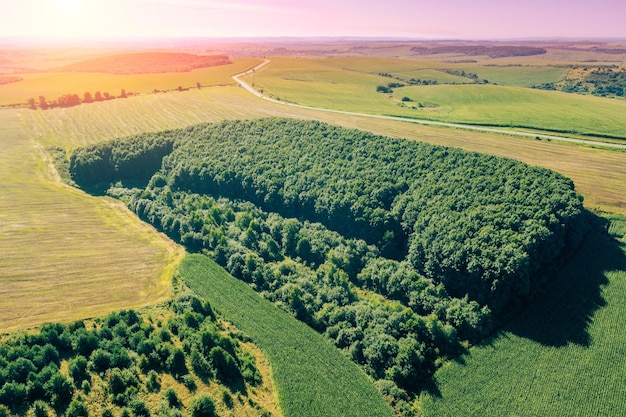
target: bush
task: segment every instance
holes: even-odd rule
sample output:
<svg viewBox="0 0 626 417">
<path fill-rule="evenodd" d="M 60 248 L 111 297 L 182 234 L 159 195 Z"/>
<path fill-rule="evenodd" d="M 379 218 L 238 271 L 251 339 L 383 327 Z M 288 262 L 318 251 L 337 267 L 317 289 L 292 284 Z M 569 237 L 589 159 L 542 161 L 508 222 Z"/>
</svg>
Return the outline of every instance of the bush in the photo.
<svg viewBox="0 0 626 417">
<path fill-rule="evenodd" d="M 150 370 L 147 375 L 146 381 L 145 383 L 146 389 L 150 392 L 156 392 L 160 390 L 161 386 L 160 380 L 159 376 L 156 371 L 152 370 Z"/>
<path fill-rule="evenodd" d="M 66 412 L 66 417 L 88 417 L 88 410 L 84 403 L 78 399 L 74 399 L 70 404 Z"/>
<path fill-rule="evenodd" d="M 241 377 L 241 375 L 236 362 L 232 356 L 221 347 L 218 346 L 211 349 L 209 353 L 210 362 L 212 366 L 216 371 L 216 377 L 223 382 L 231 382 Z"/>
<path fill-rule="evenodd" d="M 48 417 L 48 410 L 47 405 L 44 401 L 38 400 L 33 403 L 33 416 L 36 417 Z"/>
<path fill-rule="evenodd" d="M 184 352 L 179 348 L 175 348 L 171 353 L 167 360 L 166 364 L 169 371 L 177 378 L 188 373 L 188 370 L 186 366 Z"/>
<path fill-rule="evenodd" d="M 135 398 L 130 402 L 129 406 L 135 417 L 150 417 L 150 412 L 148 408 L 144 402 L 140 399 L 139 398 Z"/>
<path fill-rule="evenodd" d="M 192 417 L 212 417 L 217 416 L 214 403 L 212 399 L 206 395 L 204 394 L 194 398 L 191 403 L 190 409 Z"/>
<path fill-rule="evenodd" d="M 176 393 L 172 388 L 168 388 L 163 394 L 163 396 L 165 400 L 169 407 L 174 408 L 179 408 L 183 405 L 182 404 L 178 397 Z"/>
<path fill-rule="evenodd" d="M 72 378 L 76 386 L 79 386 L 80 383 L 90 377 L 87 371 L 88 360 L 83 356 L 79 355 L 74 358 L 70 359 L 68 363 L 68 368 L 69 374 Z"/>
</svg>

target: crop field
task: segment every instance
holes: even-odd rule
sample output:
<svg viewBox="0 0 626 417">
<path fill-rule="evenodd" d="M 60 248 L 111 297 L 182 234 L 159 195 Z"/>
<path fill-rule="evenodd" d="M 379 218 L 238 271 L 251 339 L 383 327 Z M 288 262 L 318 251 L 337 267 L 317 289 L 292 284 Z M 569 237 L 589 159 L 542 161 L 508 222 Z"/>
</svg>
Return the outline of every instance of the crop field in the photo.
<svg viewBox="0 0 626 417">
<path fill-rule="evenodd" d="M 31 97 L 37 99 L 40 95 L 50 99 L 55 99 L 64 94 L 78 94 L 82 99 L 84 92 L 89 92 L 93 95 L 96 91 L 105 92 L 118 96 L 123 88 L 126 92 L 143 93 L 149 93 L 155 89 L 162 90 L 171 90 L 179 87 L 188 88 L 195 88 L 198 82 L 203 86 L 212 86 L 222 84 L 233 84 L 231 76 L 249 68 L 261 61 L 258 59 L 237 59 L 231 64 L 199 69 L 188 72 L 179 72 L 155 74 L 139 74 L 121 75 L 97 73 L 78 73 L 68 72 L 20 74 L 23 81 L 8 84 L 0 85 L 0 105 L 5 105 L 17 103 L 25 103 Z"/>
<path fill-rule="evenodd" d="M 13 111 L 1 111 L 0 198 L 0 332 L 24 328 L 50 321 L 63 321 L 103 314 L 120 308 L 137 307 L 162 301 L 170 295 L 170 278 L 176 265 L 182 256 L 182 249 L 147 225 L 142 224 L 120 203 L 110 199 L 93 198 L 57 181 L 46 160 L 47 155 L 28 133 L 28 128 Z"/>
<path fill-rule="evenodd" d="M 626 165 L 624 152 L 606 150 L 561 143 L 509 137 L 500 135 L 426 126 L 398 121 L 380 120 L 357 116 L 323 112 L 280 105 L 264 101 L 252 96 L 243 89 L 234 87 L 217 87 L 180 93 L 148 95 L 64 109 L 41 111 L 22 110 L 22 116 L 35 138 L 47 147 L 51 146 L 71 149 L 100 141 L 147 131 L 155 131 L 182 127 L 202 122 L 230 119 L 246 119 L 272 116 L 319 120 L 347 127 L 368 130 L 378 134 L 404 138 L 513 158 L 534 165 L 546 167 L 557 171 L 573 179 L 579 192 L 584 196 L 586 207 L 606 211 L 626 214 L 626 202 L 623 197 L 623 185 L 626 181 Z"/>
<path fill-rule="evenodd" d="M 392 411 L 366 374 L 322 336 L 304 324 L 259 296 L 246 284 L 229 275 L 225 270 L 208 258 L 200 255 L 189 255 L 182 262 L 179 271 L 184 282 L 199 295 L 207 299 L 215 309 L 250 337 L 264 351 L 270 362 L 282 412 L 286 416 L 380 416 L 393 416 Z"/>
<path fill-rule="evenodd" d="M 626 321 L 624 317 L 626 282 L 626 244 L 603 236 L 595 236 L 587 242 L 575 259 L 559 272 L 557 278 L 535 304 L 498 334 L 482 346 L 475 347 L 458 363 L 449 363 L 436 374 L 436 386 L 420 399 L 424 416 L 564 416 L 610 416 L 623 415 L 626 398 L 625 384 L 626 366 Z"/>
<path fill-rule="evenodd" d="M 392 115 L 462 123 L 520 127 L 603 136 L 625 137 L 626 127 L 626 101 L 499 85 L 443 85 L 409 86 L 394 89 L 394 94 L 383 94 L 376 91 L 378 85 L 385 85 L 399 80 L 379 75 L 386 72 L 401 79 L 420 77 L 420 69 L 428 69 L 424 63 L 407 61 L 396 62 L 389 60 L 385 69 L 385 60 L 375 59 L 352 59 L 350 63 L 343 59 L 329 59 L 323 60 L 278 58 L 256 73 L 247 78 L 256 89 L 280 100 L 322 108 L 344 110 L 363 113 Z M 531 71 L 523 67 L 509 67 L 506 72 L 500 69 L 499 82 L 507 81 L 514 85 L 522 85 L 525 75 L 530 75 L 529 83 L 562 78 L 564 69 L 548 67 L 543 74 L 539 69 Z M 439 63 L 430 63 L 429 71 L 450 68 L 460 69 L 457 64 L 444 67 Z M 495 67 L 481 67 L 487 76 L 495 71 Z M 414 102 L 401 102 L 402 97 L 409 97 Z M 466 70 L 479 72 L 474 65 Z M 451 76 L 442 71 L 442 76 Z M 514 70 L 522 71 L 516 75 Z"/>
<path fill-rule="evenodd" d="M 489 83 L 510 86 L 529 87 L 546 83 L 556 82 L 562 80 L 567 76 L 569 69 L 565 67 L 527 66 L 484 65 L 482 66 L 476 65 L 468 70 L 476 73 L 480 79 L 488 79 Z M 463 69 L 469 66 L 464 64 Z"/>
</svg>

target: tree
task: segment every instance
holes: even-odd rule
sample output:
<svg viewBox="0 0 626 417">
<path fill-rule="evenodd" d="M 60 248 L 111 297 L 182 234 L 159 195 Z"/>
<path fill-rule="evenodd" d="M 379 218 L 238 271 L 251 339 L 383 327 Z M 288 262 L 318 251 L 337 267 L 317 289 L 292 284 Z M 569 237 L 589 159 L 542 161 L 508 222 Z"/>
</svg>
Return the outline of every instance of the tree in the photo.
<svg viewBox="0 0 626 417">
<path fill-rule="evenodd" d="M 29 98 L 27 101 L 28 107 L 33 110 L 37 109 L 36 108 L 36 102 L 34 98 Z"/>
<path fill-rule="evenodd" d="M 224 382 L 231 382 L 241 376 L 236 362 L 232 356 L 220 346 L 215 346 L 209 353 L 209 357 L 211 365 L 216 371 L 216 375 L 218 379 Z"/>
<path fill-rule="evenodd" d="M 101 92 L 100 91 L 96 91 L 96 92 L 94 96 L 94 100 L 97 101 L 103 101 L 103 97 Z"/>
<path fill-rule="evenodd" d="M 83 103 L 91 103 L 93 102 L 93 98 L 91 94 L 92 93 L 86 92 L 84 94 Z"/>
<path fill-rule="evenodd" d="M 167 366 L 169 370 L 175 377 L 179 377 L 188 373 L 188 370 L 185 363 L 185 356 L 183 351 L 179 348 L 175 348 L 167 360 Z"/>
<path fill-rule="evenodd" d="M 79 355 L 74 358 L 70 359 L 68 365 L 68 370 L 70 375 L 74 381 L 77 387 L 80 383 L 80 382 L 88 379 L 89 375 L 87 371 L 87 366 L 88 362 L 86 358 L 81 355 Z"/>
<path fill-rule="evenodd" d="M 66 412 L 66 417 L 88 417 L 88 410 L 86 406 L 81 399 L 77 398 L 72 401 L 69 406 Z"/>
<path fill-rule="evenodd" d="M 122 88 L 121 93 L 119 97 L 122 98 L 127 98 L 127 94 L 124 88 L 123 90 Z"/>
<path fill-rule="evenodd" d="M 65 376 L 59 373 L 55 373 L 51 378 L 44 386 L 48 398 L 50 398 L 50 403 L 56 408 L 61 408 L 70 402 L 74 393 L 74 388 L 72 382 Z"/>
<path fill-rule="evenodd" d="M 38 97 L 39 103 L 39 107 L 43 110 L 45 110 L 49 108 L 49 106 L 44 96 L 40 96 Z"/>
<path fill-rule="evenodd" d="M 192 417 L 216 417 L 215 406 L 213 400 L 205 394 L 201 394 L 192 400 L 190 409 Z"/>
<path fill-rule="evenodd" d="M 174 389 L 170 388 L 168 388 L 163 394 L 163 396 L 169 407 L 174 408 L 180 408 L 182 405 L 182 403 L 178 397 Z"/>
</svg>

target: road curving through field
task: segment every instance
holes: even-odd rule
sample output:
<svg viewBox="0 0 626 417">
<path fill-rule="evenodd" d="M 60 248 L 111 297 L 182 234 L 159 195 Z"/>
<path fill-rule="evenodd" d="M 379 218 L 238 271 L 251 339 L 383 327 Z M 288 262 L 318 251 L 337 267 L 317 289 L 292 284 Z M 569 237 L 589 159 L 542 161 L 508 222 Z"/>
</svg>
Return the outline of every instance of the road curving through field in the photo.
<svg viewBox="0 0 626 417">
<path fill-rule="evenodd" d="M 263 62 L 248 70 L 232 76 L 233 80 L 250 93 L 262 99 L 273 103 L 305 109 L 347 115 L 413 123 L 427 125 L 460 129 L 522 137 L 546 140 L 551 140 L 567 142 L 583 145 L 598 147 L 603 147 L 626 150 L 626 144 L 603 142 L 569 137 L 527 132 L 522 131 L 501 129 L 485 126 L 456 123 L 451 123 L 420 119 L 414 119 L 403 117 L 379 115 L 346 111 L 309 106 L 277 100 L 267 96 L 257 91 L 245 81 L 240 78 L 253 73 L 263 68 L 272 61 L 265 59 Z"/>
</svg>

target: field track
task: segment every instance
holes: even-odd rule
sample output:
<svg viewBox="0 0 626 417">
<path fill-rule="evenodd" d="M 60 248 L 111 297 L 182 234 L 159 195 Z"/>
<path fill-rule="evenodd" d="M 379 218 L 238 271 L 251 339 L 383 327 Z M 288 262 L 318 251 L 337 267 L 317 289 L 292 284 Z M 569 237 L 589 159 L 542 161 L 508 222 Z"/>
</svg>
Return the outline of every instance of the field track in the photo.
<svg viewBox="0 0 626 417">
<path fill-rule="evenodd" d="M 531 138 L 537 138 L 545 140 L 553 140 L 562 141 L 592 146 L 606 147 L 626 150 L 626 144 L 603 142 L 573 138 L 571 137 L 550 135 L 539 133 L 532 133 L 510 129 L 510 130 L 492 128 L 490 127 L 456 123 L 451 123 L 428 120 L 416 119 L 409 118 L 361 113 L 315 107 L 286 102 L 271 98 L 257 91 L 240 78 L 259 70 L 271 62 L 267 59 L 252 69 L 233 76 L 233 79 L 249 92 L 260 98 L 274 103 L 306 109 L 349 115 L 353 115 L 378 119 L 396 121 L 401 121 L 426 125 L 462 129 L 481 132 L 494 133 Z"/>
<path fill-rule="evenodd" d="M 65 321 L 104 314 L 122 308 L 138 307 L 163 301 L 170 295 L 170 278 L 174 268 L 183 255 L 182 249 L 146 225 L 141 223 L 120 203 L 114 200 L 94 198 L 59 182 L 56 173 L 47 162 L 49 155 L 28 133 L 28 128 L 13 111 L 0 111 L 0 332 L 29 327 L 50 321 Z"/>
</svg>

